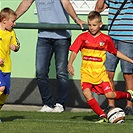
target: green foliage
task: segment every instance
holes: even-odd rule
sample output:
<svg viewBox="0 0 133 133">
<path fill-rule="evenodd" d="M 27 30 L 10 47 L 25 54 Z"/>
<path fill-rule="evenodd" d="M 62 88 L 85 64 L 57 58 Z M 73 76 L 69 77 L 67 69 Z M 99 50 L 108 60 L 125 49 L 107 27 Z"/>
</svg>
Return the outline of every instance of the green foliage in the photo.
<svg viewBox="0 0 133 133">
<path fill-rule="evenodd" d="M 36 112 L 8 111 L 1 111 L 1 115 L 0 118 L 1 118 L 3 122 L 1 123 L 0 124 L 0 132 L 5 133 L 132 133 L 133 131 L 133 116 L 126 116 L 126 118 L 125 123 L 119 124 L 103 123 L 99 124 L 94 122 L 97 121 L 98 117 L 95 113 L 91 112 L 73 112 L 53 113 L 44 113 Z"/>
</svg>

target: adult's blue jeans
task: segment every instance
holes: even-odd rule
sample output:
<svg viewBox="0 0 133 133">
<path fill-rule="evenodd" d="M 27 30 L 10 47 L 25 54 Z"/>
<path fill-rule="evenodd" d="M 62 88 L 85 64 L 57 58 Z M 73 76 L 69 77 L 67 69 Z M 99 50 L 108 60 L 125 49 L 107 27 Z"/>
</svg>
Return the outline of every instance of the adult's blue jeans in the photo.
<svg viewBox="0 0 133 133">
<path fill-rule="evenodd" d="M 66 100 L 68 92 L 68 70 L 67 72 L 68 56 L 69 48 L 71 40 L 70 38 L 66 39 L 61 39 L 43 38 L 38 38 L 37 46 L 36 51 L 36 72 L 37 82 L 41 96 L 42 100 L 44 105 L 52 106 L 56 103 L 64 104 Z M 48 75 L 50 67 L 50 62 L 53 55 L 54 53 L 56 71 L 57 97 L 55 103 L 54 102 L 51 91 L 49 77 Z"/>
</svg>

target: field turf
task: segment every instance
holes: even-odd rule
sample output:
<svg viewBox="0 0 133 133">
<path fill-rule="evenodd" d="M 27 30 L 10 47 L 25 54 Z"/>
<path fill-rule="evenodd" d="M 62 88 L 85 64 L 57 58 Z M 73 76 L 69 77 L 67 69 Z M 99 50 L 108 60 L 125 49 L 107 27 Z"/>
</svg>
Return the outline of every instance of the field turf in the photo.
<svg viewBox="0 0 133 133">
<path fill-rule="evenodd" d="M 94 112 L 69 112 L 69 111 L 61 113 L 44 113 L 32 111 L 33 112 L 25 111 L 3 111 L 3 109 L 0 113 L 0 118 L 2 119 L 2 123 L 0 123 L 0 133 L 133 133 L 133 116 L 126 116 L 125 122 L 120 124 L 103 123 L 97 124 L 99 123 L 94 123 L 97 121 L 98 117 Z"/>
</svg>

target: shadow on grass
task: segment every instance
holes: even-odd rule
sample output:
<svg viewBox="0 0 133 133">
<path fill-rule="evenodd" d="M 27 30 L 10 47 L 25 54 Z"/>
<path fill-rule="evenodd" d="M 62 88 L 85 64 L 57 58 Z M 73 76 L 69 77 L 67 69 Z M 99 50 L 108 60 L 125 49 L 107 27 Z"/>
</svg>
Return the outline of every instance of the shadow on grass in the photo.
<svg viewBox="0 0 133 133">
<path fill-rule="evenodd" d="M 98 119 L 98 116 L 96 115 L 93 115 L 89 116 L 75 116 L 70 118 L 75 120 L 77 119 L 82 118 L 84 119 L 82 120 L 90 121 L 94 121 Z"/>
<path fill-rule="evenodd" d="M 1 118 L 3 122 L 7 122 L 16 120 L 17 119 L 25 119 L 24 116 L 9 116 L 11 117 L 7 117 Z"/>
<path fill-rule="evenodd" d="M 96 115 L 92 115 L 90 116 L 85 116 L 84 115 L 83 120 L 91 121 L 94 121 L 98 119 L 98 116 Z"/>
</svg>

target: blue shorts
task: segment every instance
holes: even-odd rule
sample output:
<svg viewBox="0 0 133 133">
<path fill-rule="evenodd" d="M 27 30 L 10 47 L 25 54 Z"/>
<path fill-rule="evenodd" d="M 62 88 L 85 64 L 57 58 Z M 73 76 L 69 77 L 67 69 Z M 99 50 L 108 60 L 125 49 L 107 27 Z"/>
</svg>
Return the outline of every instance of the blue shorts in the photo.
<svg viewBox="0 0 133 133">
<path fill-rule="evenodd" d="M 107 70 L 110 71 L 115 72 L 115 70 L 120 59 L 121 71 L 124 73 L 133 73 L 133 64 L 118 58 L 115 56 L 107 52 L 106 60 L 105 65 Z M 115 47 L 121 52 L 125 55 L 132 59 L 133 59 L 133 44 L 127 43 L 121 41 L 115 40 L 113 40 L 115 44 Z"/>
<path fill-rule="evenodd" d="M 5 86 L 4 94 L 10 94 L 10 75 L 12 74 L 8 73 L 4 73 L 0 71 L 0 86 Z"/>
</svg>

